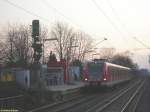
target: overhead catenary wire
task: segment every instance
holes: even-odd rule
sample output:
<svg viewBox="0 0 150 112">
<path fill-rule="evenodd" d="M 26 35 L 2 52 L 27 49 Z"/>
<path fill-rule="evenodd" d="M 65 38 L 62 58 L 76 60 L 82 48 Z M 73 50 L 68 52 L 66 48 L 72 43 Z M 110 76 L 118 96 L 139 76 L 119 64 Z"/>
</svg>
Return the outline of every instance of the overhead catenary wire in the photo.
<svg viewBox="0 0 150 112">
<path fill-rule="evenodd" d="M 2 0 L 5 2 L 23 11 L 31 15 L 41 19 L 48 22 L 49 20 L 46 18 L 34 13 L 35 12 L 32 12 L 14 3 L 8 0 Z"/>
<path fill-rule="evenodd" d="M 131 38 L 142 45 L 147 49 L 150 49 L 150 47 L 146 45 L 141 41 L 139 40 L 135 37 L 133 35 L 127 28 L 125 24 L 123 23 L 122 22 L 118 15 L 117 14 L 113 6 L 112 7 L 112 2 L 111 4 L 110 0 L 106 0 L 113 13 L 113 14 L 118 22 L 120 23 L 120 25 L 127 33 Z"/>
<path fill-rule="evenodd" d="M 61 12 L 56 8 L 51 5 L 47 0 L 41 0 L 41 1 L 46 7 L 51 8 L 60 15 L 70 21 L 72 21 L 70 19 Z"/>
<path fill-rule="evenodd" d="M 56 12 L 57 13 L 68 21 L 73 24 L 79 28 L 81 28 L 81 26 L 77 23 L 75 23 L 75 22 L 70 19 L 72 18 L 70 18 L 64 14 L 59 10 L 53 6 L 46 0 L 41 0 L 41 1 L 46 7 L 50 8 Z"/>
<path fill-rule="evenodd" d="M 125 39 L 125 36 L 124 35 L 116 25 L 111 19 L 100 6 L 100 4 L 99 6 L 95 0 L 91 0 L 95 6 L 96 6 L 100 13 L 102 13 L 105 17 L 115 30 L 119 32 L 122 36 L 120 36 L 124 38 L 122 39 Z"/>
<path fill-rule="evenodd" d="M 39 18 L 45 21 L 50 21 L 48 19 L 32 12 L 14 3 L 8 0 L 2 0 L 13 6 L 31 15 Z M 106 15 L 104 11 L 103 11 L 95 1 L 96 0 L 92 0 L 93 2 L 97 7 L 109 21 L 115 29 L 117 29 L 120 33 L 120 31 L 114 23 L 109 17 L 109 16 Z M 62 16 L 68 20 L 72 23 L 74 24 L 71 19 L 70 19 L 62 13 L 57 9 L 49 4 L 47 1 L 48 0 L 43 0 L 46 1 L 44 4 L 52 8 L 54 9 L 52 10 L 54 10 Z M 122 21 L 120 19 L 115 12 L 114 8 L 112 7 L 111 3 L 109 3 L 112 10 L 118 21 Z M 143 44 L 140 40 L 140 42 L 136 39 L 132 37 L 132 38 L 144 46 L 144 47 L 149 48 L 148 46 L 144 45 L 144 42 Z M 129 32 L 126 28 L 125 24 L 121 24 L 121 26 L 123 26 L 126 30 L 128 33 L 129 34 L 131 34 L 131 32 Z M 76 24 L 76 26 L 80 27 L 82 26 L 80 26 Z"/>
<path fill-rule="evenodd" d="M 147 49 L 150 49 L 150 47 L 146 45 L 146 44 L 134 37 L 132 38 L 142 45 Z"/>
<path fill-rule="evenodd" d="M 110 7 L 113 13 L 117 20 L 118 21 L 121 23 L 121 27 L 126 30 L 127 33 L 136 41 L 143 45 L 145 47 L 147 46 L 143 44 L 145 43 L 143 43 L 141 42 L 136 39 L 132 36 L 131 35 L 133 34 L 128 30 L 127 29 L 126 25 L 122 23 L 120 18 L 118 17 L 116 12 L 111 3 L 110 2 L 109 0 L 108 2 Z M 92 0 L 92 1 L 103 14 L 115 29 L 121 34 L 122 34 L 122 33 L 111 19 L 111 17 L 110 19 L 108 15 L 107 17 L 107 15 L 103 10 L 97 3 L 95 0 Z M 54 10 L 60 15 L 68 20 L 72 23 L 74 24 L 71 19 L 66 16 L 60 11 L 56 8 L 51 5 L 47 0 L 41 0 L 46 6 L 50 8 L 50 7 Z M 80 26 L 76 24 L 79 28 L 82 27 Z M 125 37 L 124 34 L 123 37 Z M 147 47 L 148 49 L 148 46 Z"/>
<path fill-rule="evenodd" d="M 25 7 L 19 6 L 19 5 L 8 0 L 2 0 L 7 3 L 8 3 L 8 4 L 13 6 L 18 9 L 19 9 L 33 16 L 43 20 L 49 22 L 50 20 L 37 14 L 36 14 L 33 12 L 24 8 Z M 56 12 L 67 20 L 71 23 L 78 27 L 78 28 L 82 29 L 82 27 L 77 23 L 73 22 L 70 18 L 65 15 L 60 11 L 56 8 L 51 5 L 47 0 L 40 0 L 49 8 L 51 8 Z"/>
<path fill-rule="evenodd" d="M 70 19 L 72 18 L 70 18 L 63 13 L 58 9 L 48 2 L 48 0 L 41 0 L 41 1 L 44 5 L 50 9 L 51 8 L 52 9 L 57 13 L 64 18 L 69 22 L 73 24 L 82 30 L 82 26 L 77 23 L 75 23 L 75 22 Z M 97 36 L 100 37 L 102 36 Z M 94 35 L 93 33 L 92 35 Z M 96 36 L 96 35 L 95 34 L 95 36 Z"/>
<path fill-rule="evenodd" d="M 111 19 L 100 6 L 101 5 L 97 4 L 98 3 L 94 0 L 91 0 L 99 10 L 107 19 L 116 30 L 119 31 L 120 34 L 122 34 L 122 33 Z M 127 29 L 126 25 L 122 23 L 120 25 L 124 30 L 125 28 L 125 30 L 128 34 L 131 38 L 132 36 L 132 40 L 133 39 L 144 46 L 144 47 L 149 48 L 150 48 L 150 47 L 147 46 L 142 42 L 134 38 L 135 37 L 131 35 L 133 34 L 128 30 Z M 120 18 L 118 17 L 116 12 L 111 3 L 107 0 L 112 11 L 117 21 L 121 22 Z M 125 37 L 124 34 L 123 37 Z"/>
<path fill-rule="evenodd" d="M 51 21 L 46 18 L 34 13 L 35 12 L 31 12 L 31 11 L 24 8 L 25 7 L 19 6 L 19 5 L 8 0 L 2 0 L 5 2 L 14 7 L 27 13 L 33 16 L 38 17 L 38 18 L 48 22 L 49 21 Z M 49 8 L 51 8 L 60 15 L 69 21 L 71 21 L 69 22 L 75 25 L 79 28 L 80 28 L 82 27 L 78 24 L 73 22 L 70 18 L 66 16 L 60 11 L 56 8 L 52 6 L 49 2 L 45 0 L 40 0 Z"/>
<path fill-rule="evenodd" d="M 109 6 L 112 11 L 112 15 L 113 14 L 115 18 L 119 23 L 122 28 L 123 29 L 130 35 L 132 35 L 130 31 L 127 29 L 126 25 L 122 22 L 120 18 L 116 12 L 116 11 L 112 5 L 113 4 L 109 1 L 111 0 L 106 0 Z"/>
<path fill-rule="evenodd" d="M 144 43 L 135 37 L 133 37 L 134 39 L 135 40 L 146 48 L 149 49 L 150 49 L 150 47 L 148 46 Z"/>
</svg>

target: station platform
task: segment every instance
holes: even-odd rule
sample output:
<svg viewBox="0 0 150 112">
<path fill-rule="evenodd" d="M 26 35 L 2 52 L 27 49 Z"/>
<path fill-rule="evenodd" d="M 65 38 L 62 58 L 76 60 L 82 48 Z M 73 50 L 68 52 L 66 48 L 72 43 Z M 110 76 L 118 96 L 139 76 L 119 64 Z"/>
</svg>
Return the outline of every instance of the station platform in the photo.
<svg viewBox="0 0 150 112">
<path fill-rule="evenodd" d="M 49 86 L 47 89 L 47 90 L 54 91 L 67 91 L 73 89 L 77 89 L 85 86 L 85 83 L 81 81 L 76 81 L 70 84 L 60 85 Z"/>
<path fill-rule="evenodd" d="M 48 87 L 47 90 L 52 92 L 52 99 L 55 101 L 60 101 L 70 99 L 79 95 L 80 93 L 81 95 L 81 88 L 85 86 L 85 83 L 80 81 L 77 81 L 70 84 L 62 85 L 57 85 Z"/>
</svg>

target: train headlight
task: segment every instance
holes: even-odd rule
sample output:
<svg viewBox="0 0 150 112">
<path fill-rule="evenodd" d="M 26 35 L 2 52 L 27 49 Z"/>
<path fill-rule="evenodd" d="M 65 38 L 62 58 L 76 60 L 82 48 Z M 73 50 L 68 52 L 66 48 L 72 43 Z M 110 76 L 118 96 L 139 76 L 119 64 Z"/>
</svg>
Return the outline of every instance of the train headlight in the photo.
<svg viewBox="0 0 150 112">
<path fill-rule="evenodd" d="M 86 81 L 89 79 L 85 78 L 85 82 Z"/>
<path fill-rule="evenodd" d="M 108 79 L 105 78 L 102 80 L 106 81 Z"/>
</svg>

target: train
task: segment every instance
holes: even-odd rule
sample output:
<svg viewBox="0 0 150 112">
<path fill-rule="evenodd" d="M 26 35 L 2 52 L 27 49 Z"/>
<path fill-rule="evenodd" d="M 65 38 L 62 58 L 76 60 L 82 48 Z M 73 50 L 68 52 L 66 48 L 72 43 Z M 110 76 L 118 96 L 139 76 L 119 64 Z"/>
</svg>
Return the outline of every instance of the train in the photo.
<svg viewBox="0 0 150 112">
<path fill-rule="evenodd" d="M 126 67 L 119 65 L 104 61 L 92 61 L 87 63 L 86 63 L 84 67 L 83 68 L 83 78 L 86 83 L 90 85 L 95 85 L 110 86 L 110 87 L 118 84 L 132 79 L 133 77 L 131 68 Z"/>
</svg>

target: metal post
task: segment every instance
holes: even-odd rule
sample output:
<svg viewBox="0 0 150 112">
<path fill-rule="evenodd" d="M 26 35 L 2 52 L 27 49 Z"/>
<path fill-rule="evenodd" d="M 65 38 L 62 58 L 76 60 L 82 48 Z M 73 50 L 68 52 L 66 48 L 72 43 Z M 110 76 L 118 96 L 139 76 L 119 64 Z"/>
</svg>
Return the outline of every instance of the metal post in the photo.
<svg viewBox="0 0 150 112">
<path fill-rule="evenodd" d="M 44 48 L 45 50 L 45 45 L 44 45 L 46 41 L 50 41 L 57 40 L 57 38 L 49 38 L 47 39 L 43 39 L 43 46 L 42 44 L 43 48 L 43 61 L 42 59 L 43 63 L 42 61 L 43 65 L 45 61 L 44 53 L 45 55 L 45 51 Z"/>
<path fill-rule="evenodd" d="M 11 65 L 13 61 L 13 38 L 10 38 L 11 46 Z"/>
<path fill-rule="evenodd" d="M 43 65 L 45 61 L 44 56 L 44 42 L 45 44 L 44 40 L 43 38 Z"/>
</svg>

